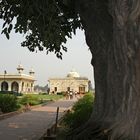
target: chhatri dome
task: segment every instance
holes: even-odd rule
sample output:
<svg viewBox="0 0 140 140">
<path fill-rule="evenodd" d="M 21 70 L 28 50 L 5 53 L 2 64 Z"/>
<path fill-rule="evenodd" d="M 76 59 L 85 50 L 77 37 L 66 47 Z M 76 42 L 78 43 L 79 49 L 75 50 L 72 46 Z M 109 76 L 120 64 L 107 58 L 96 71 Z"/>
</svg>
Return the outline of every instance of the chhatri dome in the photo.
<svg viewBox="0 0 140 140">
<path fill-rule="evenodd" d="M 76 78 L 80 77 L 79 73 L 74 70 L 76 69 L 72 69 L 67 75 L 67 77 L 71 77 Z"/>
<path fill-rule="evenodd" d="M 21 74 L 22 73 L 24 69 L 22 65 L 20 63 L 17 68 L 18 73 Z"/>
<path fill-rule="evenodd" d="M 31 71 L 30 69 L 29 74 L 33 76 L 35 73 L 33 68 L 31 68 Z"/>
</svg>

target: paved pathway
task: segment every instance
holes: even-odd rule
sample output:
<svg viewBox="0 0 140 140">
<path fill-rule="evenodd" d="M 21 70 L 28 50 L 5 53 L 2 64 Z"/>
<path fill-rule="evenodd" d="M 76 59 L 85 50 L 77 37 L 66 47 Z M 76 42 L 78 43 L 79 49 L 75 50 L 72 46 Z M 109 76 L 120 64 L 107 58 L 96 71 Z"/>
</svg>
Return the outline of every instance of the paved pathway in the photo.
<svg viewBox="0 0 140 140">
<path fill-rule="evenodd" d="M 3 120 L 0 120 L 0 140 L 38 140 L 49 127 L 55 122 L 56 114 L 56 110 L 59 105 L 60 109 L 59 118 L 63 115 L 64 110 L 68 109 L 71 105 L 72 106 L 75 101 L 76 100 L 60 100 L 41 107 L 36 108 L 31 111 L 23 113 L 20 114 Z"/>
</svg>

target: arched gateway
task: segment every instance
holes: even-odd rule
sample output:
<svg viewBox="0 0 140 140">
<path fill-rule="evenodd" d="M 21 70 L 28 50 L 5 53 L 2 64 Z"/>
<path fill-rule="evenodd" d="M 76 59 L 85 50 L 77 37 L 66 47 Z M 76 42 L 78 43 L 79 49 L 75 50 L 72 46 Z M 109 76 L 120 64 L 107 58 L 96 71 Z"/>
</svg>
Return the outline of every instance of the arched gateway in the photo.
<svg viewBox="0 0 140 140">
<path fill-rule="evenodd" d="M 4 80 L 1 84 L 1 91 L 8 91 L 8 83 L 5 81 Z"/>
<path fill-rule="evenodd" d="M 15 92 L 18 92 L 19 90 L 19 84 L 17 82 L 13 82 L 11 85 L 11 90 Z"/>
</svg>

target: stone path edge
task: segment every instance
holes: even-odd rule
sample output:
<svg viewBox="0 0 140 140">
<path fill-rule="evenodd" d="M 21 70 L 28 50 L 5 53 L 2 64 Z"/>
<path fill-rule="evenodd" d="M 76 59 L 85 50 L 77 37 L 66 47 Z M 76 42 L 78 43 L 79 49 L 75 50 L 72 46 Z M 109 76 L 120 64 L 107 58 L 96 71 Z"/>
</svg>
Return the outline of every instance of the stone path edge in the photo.
<svg viewBox="0 0 140 140">
<path fill-rule="evenodd" d="M 56 126 L 56 122 L 54 121 L 48 128 L 45 132 L 44 131 L 39 139 L 40 140 L 44 140 L 45 138 L 46 136 L 47 138 L 47 130 L 49 129 L 52 136 L 56 136 L 56 134 L 54 134 L 54 130 Z M 68 112 L 68 111 L 72 109 L 72 106 L 70 107 L 66 110 L 64 112 L 63 116 L 58 119 L 58 125 L 63 121 L 64 117 Z M 57 128 L 56 127 L 56 129 L 57 129 Z M 56 131 L 56 133 L 57 133 L 57 132 Z M 51 136 L 50 135 L 50 137 L 51 137 Z"/>
<path fill-rule="evenodd" d="M 55 102 L 53 101 L 47 101 L 46 103 L 38 104 L 40 105 L 31 106 L 30 110 L 28 108 L 28 110 L 24 108 L 19 109 L 19 110 L 7 113 L 5 113 L 0 115 L 0 120 L 1 120 L 12 117 L 13 116 L 17 115 L 21 113 L 27 112 L 27 111 L 31 111 L 31 110 L 45 105 L 51 103 Z"/>
</svg>

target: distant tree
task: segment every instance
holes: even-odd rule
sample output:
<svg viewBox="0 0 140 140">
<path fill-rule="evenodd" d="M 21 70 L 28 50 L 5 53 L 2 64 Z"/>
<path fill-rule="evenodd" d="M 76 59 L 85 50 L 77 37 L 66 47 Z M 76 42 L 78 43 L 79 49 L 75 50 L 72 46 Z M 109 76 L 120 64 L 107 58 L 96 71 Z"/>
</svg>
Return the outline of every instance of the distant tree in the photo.
<svg viewBox="0 0 140 140">
<path fill-rule="evenodd" d="M 43 86 L 35 85 L 34 88 L 35 91 L 44 92 L 48 93 L 49 88 L 48 85 Z"/>
<path fill-rule="evenodd" d="M 84 29 L 87 45 L 88 45 L 92 55 L 92 60 L 91 62 L 94 67 L 95 83 L 95 93 L 96 91 L 95 102 L 93 108 L 93 112 L 88 122 L 80 128 L 74 131 L 69 139 L 84 140 L 139 140 L 140 138 L 140 94 L 140 19 L 140 0 L 0 0 L 0 18 L 4 20 L 2 33 L 4 33 L 9 40 L 10 31 L 13 29 L 17 32 L 26 34 L 26 40 L 22 42 L 22 46 L 27 47 L 31 51 L 42 50 L 46 49 L 47 52 L 54 52 L 58 58 L 62 58 L 62 50 L 66 51 L 67 50 L 64 44 L 66 43 L 67 39 L 72 37 L 72 33 L 75 33 L 77 28 Z"/>
<path fill-rule="evenodd" d="M 91 81 L 88 82 L 88 87 L 89 91 L 93 91 L 94 89 L 92 85 Z"/>
</svg>

